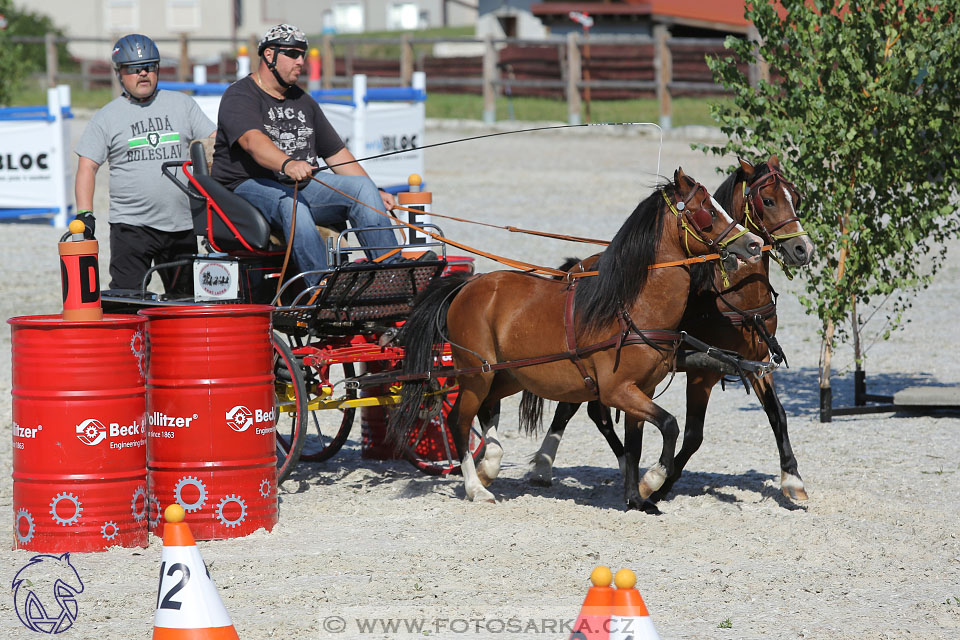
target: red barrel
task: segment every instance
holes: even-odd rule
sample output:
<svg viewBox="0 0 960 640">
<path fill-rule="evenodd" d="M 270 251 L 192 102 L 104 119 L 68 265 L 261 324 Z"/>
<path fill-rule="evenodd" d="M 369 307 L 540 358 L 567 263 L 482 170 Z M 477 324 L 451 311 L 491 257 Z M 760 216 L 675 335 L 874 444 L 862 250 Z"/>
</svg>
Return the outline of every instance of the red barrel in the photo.
<svg viewBox="0 0 960 640">
<path fill-rule="evenodd" d="M 96 321 L 64 321 L 59 315 L 10 318 L 12 344 L 14 548 L 43 552 L 98 551 L 115 545 L 147 547 L 147 495 L 145 477 L 146 456 L 144 375 L 145 360 L 144 319 L 134 316 L 108 316 Z"/>
<path fill-rule="evenodd" d="M 270 531 L 278 520 L 275 435 L 276 423 L 271 316 L 271 305 L 209 305 L 155 308 L 139 312 L 146 317 L 150 352 L 146 397 L 148 429 L 147 480 L 151 501 L 161 505 L 177 502 L 186 510 L 192 533 L 199 539 L 231 538 L 247 535 L 263 527 Z M 151 510 L 149 527 L 157 535 L 163 534 L 158 510 Z"/>
</svg>

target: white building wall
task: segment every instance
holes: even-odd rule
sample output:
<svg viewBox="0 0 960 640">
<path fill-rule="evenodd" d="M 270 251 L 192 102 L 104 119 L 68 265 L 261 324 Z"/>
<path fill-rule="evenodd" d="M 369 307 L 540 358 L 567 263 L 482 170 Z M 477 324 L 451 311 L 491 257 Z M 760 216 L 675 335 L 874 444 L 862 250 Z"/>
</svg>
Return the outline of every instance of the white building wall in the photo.
<svg viewBox="0 0 960 640">
<path fill-rule="evenodd" d="M 233 47 L 228 42 L 206 43 L 195 41 L 198 37 L 236 38 L 239 44 L 247 44 L 252 36 L 258 39 L 270 26 L 282 22 L 294 23 L 308 34 L 320 34 L 324 29 L 324 14 L 335 10 L 336 6 L 359 5 L 364 15 L 363 28 L 368 31 L 386 31 L 390 5 L 401 5 L 407 0 L 241 0 L 241 24 L 234 30 L 233 25 L 234 0 L 13 0 L 18 8 L 48 15 L 67 36 L 105 38 L 109 43 L 70 43 L 70 52 L 79 58 L 109 59 L 112 43 L 122 35 L 138 32 L 157 40 L 162 58 L 173 59 L 179 58 L 179 44 L 175 41 L 183 31 L 194 37 L 189 43 L 190 56 L 196 59 L 213 59 L 224 53 L 233 53 Z M 426 27 L 442 26 L 443 0 L 414 0 L 418 16 L 423 15 Z M 474 23 L 477 11 L 452 3 L 447 3 L 448 24 L 455 27 Z"/>
</svg>

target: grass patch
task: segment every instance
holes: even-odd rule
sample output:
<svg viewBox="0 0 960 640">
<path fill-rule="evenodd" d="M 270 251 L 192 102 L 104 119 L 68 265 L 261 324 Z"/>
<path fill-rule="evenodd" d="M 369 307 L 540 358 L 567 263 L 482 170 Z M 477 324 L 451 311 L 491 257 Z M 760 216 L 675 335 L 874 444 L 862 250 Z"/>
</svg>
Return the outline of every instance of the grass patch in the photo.
<svg viewBox="0 0 960 640">
<path fill-rule="evenodd" d="M 733 627 L 733 625 L 732 620 L 728 617 L 720 623 L 719 622 L 718 628 L 727 629 L 729 629 Z"/>
<path fill-rule="evenodd" d="M 521 97 L 514 98 L 498 97 L 496 105 L 496 120 L 541 121 L 554 121 L 567 122 L 567 102 L 554 99 Z M 591 122 L 657 122 L 659 118 L 659 108 L 656 99 L 591 101 Z M 430 93 L 426 103 L 426 116 L 432 118 L 483 119 L 483 103 L 482 96 L 462 94 L 448 94 Z M 672 121 L 674 126 L 700 125 L 716 126 L 709 113 L 709 105 L 713 101 L 726 99 L 677 98 L 673 100 L 673 110 Z M 586 111 L 582 108 L 580 121 L 586 121 Z"/>
<path fill-rule="evenodd" d="M 502 96 L 497 99 L 496 118 L 500 121 L 543 121 L 566 122 L 568 118 L 566 101 L 546 98 L 518 97 L 511 99 Z M 591 122 L 658 122 L 658 102 L 653 99 L 591 101 Z M 428 93 L 426 104 L 426 117 L 441 119 L 464 119 L 479 120 L 483 118 L 483 99 L 480 95 L 460 94 Z M 673 102 L 673 126 L 700 125 L 715 126 L 709 114 L 709 104 L 717 99 L 676 98 Z M 85 91 L 77 85 L 71 87 L 71 103 L 76 108 L 99 109 L 116 96 L 110 89 L 104 88 Z M 14 97 L 10 106 L 46 105 L 46 89 L 38 83 L 28 81 Z M 581 120 L 585 122 L 586 114 L 582 109 Z"/>
</svg>

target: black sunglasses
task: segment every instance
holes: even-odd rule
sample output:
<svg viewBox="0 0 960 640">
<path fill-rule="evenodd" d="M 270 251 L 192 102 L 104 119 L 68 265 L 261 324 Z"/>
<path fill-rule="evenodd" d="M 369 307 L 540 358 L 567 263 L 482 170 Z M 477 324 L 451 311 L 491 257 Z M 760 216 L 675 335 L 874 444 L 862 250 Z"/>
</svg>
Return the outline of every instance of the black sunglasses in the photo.
<svg viewBox="0 0 960 640">
<path fill-rule="evenodd" d="M 121 66 L 121 73 L 125 75 L 137 75 L 142 71 L 149 73 L 157 72 L 159 67 L 158 63 L 147 63 L 145 64 Z"/>
<path fill-rule="evenodd" d="M 287 48 L 285 49 L 277 49 L 278 53 L 285 55 L 285 56 L 295 60 L 302 57 L 305 58 L 306 54 L 305 50 L 293 48 Z"/>
</svg>

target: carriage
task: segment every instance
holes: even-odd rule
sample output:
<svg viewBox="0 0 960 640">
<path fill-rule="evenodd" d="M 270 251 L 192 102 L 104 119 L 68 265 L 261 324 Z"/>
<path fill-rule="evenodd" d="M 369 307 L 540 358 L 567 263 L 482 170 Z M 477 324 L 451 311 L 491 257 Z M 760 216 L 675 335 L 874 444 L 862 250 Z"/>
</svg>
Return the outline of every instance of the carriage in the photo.
<svg viewBox="0 0 960 640">
<path fill-rule="evenodd" d="M 272 304 L 272 319 L 277 420 L 276 441 L 278 483 L 287 479 L 298 461 L 323 462 L 337 453 L 347 440 L 360 409 L 371 425 L 364 444 L 375 456 L 390 457 L 399 454 L 423 472 L 436 475 L 455 473 L 460 463 L 443 417 L 456 400 L 457 387 L 445 378 L 439 377 L 424 407 L 421 428 L 397 448 L 385 441 L 386 408 L 399 401 L 398 386 L 382 378 L 384 373 L 398 368 L 404 350 L 391 342 L 403 322 L 417 293 L 438 276 L 455 272 L 473 273 L 472 258 L 448 258 L 445 243 L 428 238 L 416 246 L 422 258 L 382 264 L 350 260 L 361 249 L 349 240 L 364 229 L 326 229 L 330 269 L 322 274 L 322 284 L 310 287 L 303 272 L 285 276 L 284 251 L 260 212 L 211 178 L 204 145 L 198 141 L 190 146 L 190 160 L 165 162 L 162 173 L 189 197 L 195 231 L 209 252 L 151 267 L 140 290 L 103 290 L 101 299 L 104 310 L 110 313 L 134 313 L 147 307 L 170 307 L 201 304 Z M 193 277 L 192 294 L 157 294 L 146 289 L 150 274 L 163 270 L 179 270 L 183 277 Z M 477 432 L 471 443 L 476 455 L 482 452 L 482 440 Z M 363 384 L 364 376 L 380 373 L 378 384 Z M 440 238 L 443 232 L 435 225 L 425 225 Z M 449 362 L 449 348 L 442 357 Z"/>
<path fill-rule="evenodd" d="M 344 240 L 364 229 L 335 229 L 328 238 L 329 270 L 286 276 L 287 263 L 262 214 L 211 178 L 202 145 L 193 143 L 190 161 L 166 163 L 162 171 L 191 199 L 195 232 L 212 252 L 157 266 L 152 270 L 192 268 L 197 289 L 190 296 L 159 296 L 146 290 L 102 292 L 106 310 L 130 312 L 146 306 L 188 305 L 206 302 L 272 304 L 277 421 L 276 438 L 278 481 L 286 480 L 297 461 L 324 461 L 336 453 L 347 439 L 358 409 L 397 407 L 389 422 L 382 413 L 376 439 L 387 440 L 419 469 L 435 475 L 462 471 L 468 499 L 496 500 L 485 488 L 497 475 L 502 451 L 496 436 L 500 399 L 524 389 L 565 402 L 601 401 L 625 410 L 627 443 L 623 486 L 628 507 L 657 512 L 649 496 L 675 477 L 674 452 L 678 431 L 676 419 L 652 401 L 656 385 L 686 357 L 706 357 L 690 365 L 738 375 L 748 389 L 747 371 L 758 379 L 773 369 L 769 362 L 751 361 L 735 351 L 719 350 L 677 329 L 690 287 L 688 270 L 662 269 L 716 259 L 735 269 L 740 259 L 756 264 L 761 256 L 762 239 L 731 218 L 701 184 L 678 169 L 672 181 L 656 188 L 628 218 L 600 258 L 599 276 L 586 280 L 537 266 L 529 271 L 552 271 L 566 282 L 515 272 L 496 272 L 472 278 L 472 260 L 448 260 L 443 233 L 434 225 L 423 225 L 432 241 L 422 241 L 422 257 L 391 264 L 350 260 L 356 250 Z M 659 428 L 664 440 L 659 462 L 638 478 L 640 442 L 636 432 L 645 420 Z M 798 230 L 779 238 L 803 235 L 778 171 L 766 183 L 787 206 L 753 196 L 758 211 L 768 208 L 787 212 L 777 227 L 796 224 Z M 647 270 L 657 286 L 644 295 Z M 676 222 L 676 233 L 664 232 L 666 218 Z M 406 349 L 395 343 L 403 326 Z M 480 320 L 490 305 L 500 309 Z"/>
</svg>

